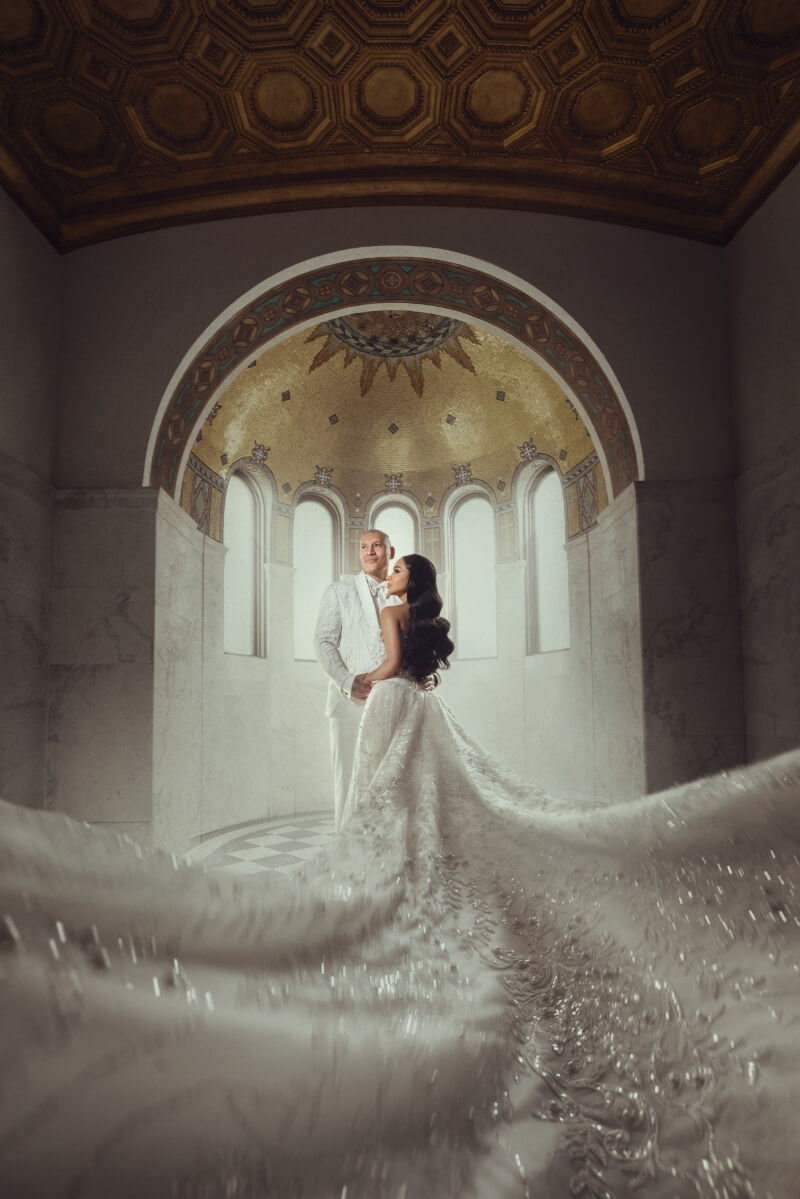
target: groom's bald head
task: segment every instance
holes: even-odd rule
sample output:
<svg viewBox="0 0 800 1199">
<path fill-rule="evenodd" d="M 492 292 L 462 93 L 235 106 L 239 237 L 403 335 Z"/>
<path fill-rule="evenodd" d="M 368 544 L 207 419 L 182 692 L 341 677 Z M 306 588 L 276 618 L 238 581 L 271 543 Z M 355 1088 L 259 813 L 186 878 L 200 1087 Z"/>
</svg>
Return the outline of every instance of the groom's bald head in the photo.
<svg viewBox="0 0 800 1199">
<path fill-rule="evenodd" d="M 385 579 L 388 572 L 389 564 L 394 555 L 394 549 L 387 534 L 381 530 L 373 529 L 364 532 L 361 537 L 359 547 L 361 563 L 365 573 L 373 578 L 381 580 Z"/>
</svg>

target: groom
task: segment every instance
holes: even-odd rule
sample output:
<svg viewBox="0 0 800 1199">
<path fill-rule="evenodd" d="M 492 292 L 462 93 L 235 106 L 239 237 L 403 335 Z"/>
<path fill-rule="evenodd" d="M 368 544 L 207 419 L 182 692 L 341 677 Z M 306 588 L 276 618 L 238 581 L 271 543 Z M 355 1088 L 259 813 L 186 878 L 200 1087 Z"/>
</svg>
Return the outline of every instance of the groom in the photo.
<svg viewBox="0 0 800 1199">
<path fill-rule="evenodd" d="M 330 719 L 330 739 L 334 780 L 335 822 L 338 829 L 348 791 L 360 718 L 370 687 L 364 676 L 381 663 L 385 655 L 380 633 L 379 612 L 390 601 L 385 585 L 389 564 L 395 552 L 386 534 L 379 530 L 368 530 L 362 535 L 359 548 L 362 572 L 331 584 L 323 594 L 315 635 L 315 649 L 318 660 L 329 677 L 326 714 Z"/>
</svg>

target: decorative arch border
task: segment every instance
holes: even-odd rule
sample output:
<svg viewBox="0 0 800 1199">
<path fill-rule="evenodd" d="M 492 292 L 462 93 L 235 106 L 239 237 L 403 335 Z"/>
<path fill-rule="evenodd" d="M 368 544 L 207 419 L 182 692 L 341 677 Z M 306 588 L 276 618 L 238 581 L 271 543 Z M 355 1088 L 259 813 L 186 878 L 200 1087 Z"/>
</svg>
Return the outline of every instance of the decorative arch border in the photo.
<svg viewBox="0 0 800 1199">
<path fill-rule="evenodd" d="M 473 260 L 450 261 L 437 257 L 399 254 L 394 257 L 372 255 L 340 260 L 323 259 L 296 274 L 283 277 L 223 319 L 193 354 L 162 402 L 160 421 L 151 438 L 145 481 L 175 496 L 181 484 L 182 466 L 193 445 L 196 429 L 217 390 L 228 383 L 243 365 L 270 343 L 315 320 L 324 320 L 343 310 L 393 305 L 445 310 L 498 330 L 539 359 L 577 400 L 602 454 L 613 497 L 640 476 L 640 449 L 624 402 L 594 350 L 560 310 L 531 295 L 530 285 L 503 272 L 490 273 Z"/>
</svg>

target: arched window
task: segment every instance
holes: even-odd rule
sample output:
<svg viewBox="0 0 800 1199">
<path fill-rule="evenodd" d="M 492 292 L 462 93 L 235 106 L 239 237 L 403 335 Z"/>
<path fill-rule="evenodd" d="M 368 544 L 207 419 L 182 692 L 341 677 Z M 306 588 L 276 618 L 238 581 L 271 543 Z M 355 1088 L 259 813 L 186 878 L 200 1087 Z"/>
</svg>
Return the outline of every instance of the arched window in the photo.
<svg viewBox="0 0 800 1199">
<path fill-rule="evenodd" d="M 294 659 L 315 660 L 314 634 L 322 593 L 334 578 L 334 531 L 333 514 L 327 503 L 312 498 L 299 502 L 294 515 L 293 528 L 294 596 Z"/>
<path fill-rule="evenodd" d="M 493 657 L 497 655 L 496 560 L 494 512 L 488 500 L 476 494 L 464 500 L 455 510 L 452 521 L 454 594 L 453 637 L 456 647 L 456 656 L 461 659 Z"/>
<path fill-rule="evenodd" d="M 256 497 L 249 484 L 238 474 L 234 473 L 228 480 L 225 496 L 224 515 L 224 543 L 227 548 L 224 569 L 224 649 L 226 653 L 252 655 L 256 652 L 257 572 L 258 553 L 257 534 Z"/>
<path fill-rule="evenodd" d="M 374 527 L 388 534 L 392 545 L 396 552 L 396 558 L 408 553 L 418 553 L 417 534 L 417 524 L 412 513 L 404 505 L 392 504 L 381 507 L 373 516 Z"/>
<path fill-rule="evenodd" d="M 570 639 L 569 622 L 569 599 L 564 500 L 560 479 L 555 471 L 549 469 L 535 481 L 530 494 L 530 513 L 529 578 L 531 594 L 529 636 L 529 652 L 543 652 L 569 648 Z"/>
</svg>

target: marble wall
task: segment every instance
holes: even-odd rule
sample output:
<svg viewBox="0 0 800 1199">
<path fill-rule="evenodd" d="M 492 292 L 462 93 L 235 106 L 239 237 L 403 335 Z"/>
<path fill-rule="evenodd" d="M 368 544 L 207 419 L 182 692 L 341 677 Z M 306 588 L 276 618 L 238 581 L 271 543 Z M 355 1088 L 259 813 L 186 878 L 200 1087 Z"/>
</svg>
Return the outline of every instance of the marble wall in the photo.
<svg viewBox="0 0 800 1199">
<path fill-rule="evenodd" d="M 594 715 L 592 697 L 592 657 L 589 560 L 588 538 L 584 535 L 568 544 L 570 624 L 570 649 L 528 655 L 524 661 L 525 689 L 525 776 L 540 783 L 553 793 L 565 798 L 589 798 L 595 795 Z"/>
<path fill-rule="evenodd" d="M 0 359 L 4 365 L 0 392 L 0 797 L 36 808 L 44 805 L 46 780 L 45 753 L 47 718 L 47 663 L 50 599 L 53 490 L 50 482 L 55 450 L 63 261 L 8 196 L 0 190 Z"/>
<path fill-rule="evenodd" d="M 632 485 L 601 513 L 599 525 L 587 535 L 589 583 L 588 587 L 592 677 L 591 684 L 595 761 L 594 790 L 598 797 L 624 799 L 643 793 L 646 785 L 643 718 L 642 659 L 642 627 L 639 586 L 639 553 L 637 531 L 636 490 Z"/>
<path fill-rule="evenodd" d="M 163 491 L 142 489 L 58 492 L 54 517 L 52 618 L 49 677 L 48 769 L 47 806 L 81 819 L 107 825 L 166 848 L 185 848 L 200 823 L 203 772 L 202 737 L 204 706 L 203 669 L 207 647 L 204 637 L 204 572 L 213 578 L 213 558 L 221 555 L 220 547 L 209 547 L 189 517 Z M 210 620 L 216 630 L 221 609 Z"/>
<path fill-rule="evenodd" d="M 207 540 L 184 511 L 161 491 L 156 512 L 155 535 L 155 584 L 152 704 L 152 843 L 170 849 L 184 849 L 200 825 L 204 774 L 203 749 L 205 616 L 215 599 L 211 594 L 206 605 L 204 560 Z M 214 621 L 221 621 L 221 604 L 212 608 Z"/>
<path fill-rule="evenodd" d="M 47 728 L 48 652 L 49 634 L 53 489 L 31 470 L 0 451 L 0 664 L 0 798 L 34 807 L 43 807 L 45 792 L 45 751 Z"/>
<path fill-rule="evenodd" d="M 58 492 L 54 517 L 53 584 L 48 751 L 48 806 L 81 819 L 114 825 L 150 838 L 152 814 L 156 524 L 159 496 L 156 490 Z"/>
<path fill-rule="evenodd" d="M 745 713 L 748 760 L 757 760 L 800 745 L 800 340 L 797 334 L 797 313 L 800 309 L 800 166 L 796 168 L 728 246 L 731 398 L 735 415 L 739 469 L 736 487 L 745 695 Z"/>
<path fill-rule="evenodd" d="M 646 790 L 654 791 L 738 764 L 745 760 L 736 534 L 733 488 L 729 482 L 636 483 L 644 708 Z"/>
<path fill-rule="evenodd" d="M 795 748 L 800 744 L 800 435 L 743 473 L 737 482 L 737 507 L 741 568 L 741 606 L 747 760 L 757 760 Z"/>
</svg>

